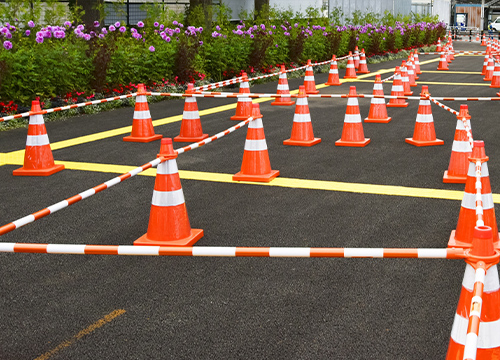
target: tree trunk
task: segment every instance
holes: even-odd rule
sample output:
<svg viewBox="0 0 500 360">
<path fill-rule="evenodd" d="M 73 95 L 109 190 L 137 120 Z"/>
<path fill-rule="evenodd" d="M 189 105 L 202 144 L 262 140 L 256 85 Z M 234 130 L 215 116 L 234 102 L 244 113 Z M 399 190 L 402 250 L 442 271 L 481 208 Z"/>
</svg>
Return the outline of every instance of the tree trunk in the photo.
<svg viewBox="0 0 500 360">
<path fill-rule="evenodd" d="M 99 10 L 104 4 L 103 0 L 77 0 L 77 5 L 82 7 L 85 12 L 82 19 L 87 29 L 91 30 L 94 29 L 94 21 L 102 22 L 101 14 Z"/>
</svg>

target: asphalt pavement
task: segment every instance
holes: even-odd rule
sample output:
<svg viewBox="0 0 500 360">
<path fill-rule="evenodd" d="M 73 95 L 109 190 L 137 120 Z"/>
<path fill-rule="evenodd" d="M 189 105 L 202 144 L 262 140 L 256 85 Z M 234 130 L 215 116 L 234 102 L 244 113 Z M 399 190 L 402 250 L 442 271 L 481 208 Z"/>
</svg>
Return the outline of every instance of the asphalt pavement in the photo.
<svg viewBox="0 0 500 360">
<path fill-rule="evenodd" d="M 466 263 L 458 260 L 386 259 L 310 259 L 153 257 L 87 255 L 0 254 L 0 359 L 86 359 L 443 359 L 446 353 Z M 273 107 L 268 100 L 260 104 L 272 169 L 280 170 L 282 178 L 316 180 L 332 183 L 358 184 L 354 191 L 321 190 L 288 186 L 244 184 L 203 179 L 204 174 L 233 174 L 240 171 L 246 128 L 176 158 L 179 170 L 199 173 L 202 179 L 181 178 L 191 227 L 204 229 L 205 235 L 196 245 L 205 246 L 402 247 L 445 248 L 458 219 L 461 201 L 418 196 L 430 188 L 464 192 L 464 184 L 444 184 L 441 180 L 449 162 L 456 124 L 456 116 L 432 104 L 436 135 L 446 143 L 442 146 L 414 147 L 403 140 L 413 134 L 419 101 L 412 100 L 407 108 L 388 108 L 392 121 L 387 124 L 363 123 L 364 133 L 372 142 L 364 148 L 337 147 L 333 144 L 341 137 L 347 99 L 308 99 L 315 136 L 323 142 L 310 148 L 285 146 L 281 142 L 290 137 L 294 107 Z M 130 245 L 146 232 L 155 178 L 151 176 L 137 176 L 85 200 L 1 237 L 2 242 L 77 244 Z M 0 165 L 0 226 L 105 182 L 118 175 L 113 171 L 65 170 L 49 177 L 14 177 L 11 172 L 20 165 Z M 436 72 L 438 56 L 420 56 L 422 70 L 415 96 L 427 82 L 432 96 L 497 96 L 480 74 L 484 56 L 456 56 L 448 71 Z M 52 150 L 56 161 L 136 167 L 156 158 L 161 143 L 130 143 L 122 141 L 122 134 Z M 131 125 L 134 108 L 125 108 L 46 124 L 51 144 Z M 498 102 L 468 102 L 474 139 L 485 141 L 493 193 L 500 192 L 500 163 Z M 203 131 L 211 135 L 237 124 L 229 119 L 236 112 L 232 109 L 202 116 Z M 0 133 L 0 153 L 5 154 L 25 148 L 26 128 Z M 153 121 L 182 114 L 184 100 L 172 100 L 149 104 Z M 361 81 L 320 89 L 321 93 L 347 93 L 349 86 L 356 86 L 358 93 L 372 94 L 374 75 Z M 154 127 L 156 132 L 170 138 L 179 135 L 180 121 Z M 198 99 L 199 111 L 236 102 L 232 99 L 203 99 Z M 253 92 L 275 93 L 277 82 L 250 86 Z M 368 66 L 371 72 L 401 65 L 401 59 Z M 476 43 L 456 42 L 455 50 L 485 50 Z M 371 99 L 359 99 L 361 118 L 367 117 Z M 387 185 L 388 195 L 372 193 L 370 185 Z M 410 188 L 406 197 L 389 194 L 394 187 Z M 304 79 L 289 79 L 290 90 L 298 89 Z M 325 83 L 329 74 L 315 74 L 316 84 Z M 449 101 L 445 104 L 458 111 L 461 102 Z M 390 94 L 391 82 L 383 84 L 385 93 Z"/>
</svg>

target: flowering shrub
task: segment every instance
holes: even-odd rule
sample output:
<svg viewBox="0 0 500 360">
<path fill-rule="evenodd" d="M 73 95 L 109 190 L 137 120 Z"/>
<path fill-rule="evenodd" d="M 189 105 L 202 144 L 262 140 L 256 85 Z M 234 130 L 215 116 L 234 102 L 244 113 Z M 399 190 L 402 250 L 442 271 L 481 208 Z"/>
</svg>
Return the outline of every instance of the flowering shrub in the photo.
<svg viewBox="0 0 500 360">
<path fill-rule="evenodd" d="M 281 18 L 280 20 L 242 21 L 235 27 L 225 20 L 207 31 L 202 27 L 188 26 L 176 21 L 162 23 L 148 19 L 129 28 L 119 22 L 103 28 L 97 21 L 89 28 L 67 21 L 60 25 L 41 26 L 32 21 L 26 23 L 4 24 L 0 29 L 0 40 L 4 46 L 0 50 L 0 99 L 4 105 L 0 108 L 1 112 L 16 111 L 10 102 L 27 106 L 30 100 L 40 97 L 46 99 L 54 98 L 69 99 L 62 95 L 78 91 L 91 96 L 95 92 L 104 94 L 108 92 L 123 89 L 124 84 L 145 83 L 152 86 L 172 82 L 181 84 L 206 79 L 216 81 L 240 74 L 242 70 L 251 74 L 255 71 L 264 73 L 274 71 L 276 64 L 303 64 L 309 59 L 320 61 L 330 59 L 332 55 L 343 56 L 358 46 L 365 49 L 368 56 L 432 43 L 445 34 L 444 23 L 424 22 L 411 23 L 393 20 L 392 25 L 371 23 L 343 26 L 332 23 L 326 18 L 292 19 Z M 124 91 L 135 91 L 131 88 Z"/>
</svg>

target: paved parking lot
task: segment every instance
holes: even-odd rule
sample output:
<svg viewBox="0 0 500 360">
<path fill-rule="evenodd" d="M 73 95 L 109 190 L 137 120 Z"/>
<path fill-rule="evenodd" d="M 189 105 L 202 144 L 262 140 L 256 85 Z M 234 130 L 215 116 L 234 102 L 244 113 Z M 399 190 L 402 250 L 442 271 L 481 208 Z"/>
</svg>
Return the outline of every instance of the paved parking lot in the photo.
<svg viewBox="0 0 500 360">
<path fill-rule="evenodd" d="M 445 357 L 466 263 L 458 260 L 378 259 L 306 259 L 138 257 L 19 254 L 0 254 L 1 280 L 0 359 L 224 359 L 436 359 Z M 412 136 L 419 101 L 410 101 L 409 108 L 389 108 L 390 124 L 363 124 L 365 136 L 372 139 L 366 148 L 343 148 L 333 145 L 341 137 L 346 99 L 308 99 L 315 136 L 323 142 L 310 148 L 283 146 L 282 141 L 290 137 L 294 107 L 272 107 L 269 100 L 260 104 L 272 168 L 281 171 L 279 183 L 245 184 L 230 182 L 230 175 L 239 172 L 246 133 L 244 129 L 177 158 L 191 226 L 206 231 L 198 246 L 220 246 L 389 247 L 417 247 L 444 248 L 458 218 L 464 185 L 442 184 L 443 171 L 448 168 L 457 117 L 432 105 L 437 137 L 445 141 L 444 146 L 418 148 L 405 143 L 404 138 Z M 121 138 L 129 133 L 116 131 L 109 136 L 100 133 L 131 125 L 134 108 L 123 109 L 46 124 L 55 160 L 66 164 L 67 169 L 49 177 L 13 177 L 18 151 L 24 149 L 26 128 L 0 133 L 0 226 L 76 194 L 154 159 L 159 150 L 159 141 L 145 144 L 123 142 Z M 2 236 L 1 241 L 72 244 L 131 244 L 146 232 L 154 183 L 154 171 L 149 171 L 46 218 Z M 496 96 L 480 74 L 484 56 L 456 56 L 448 72 L 437 72 L 438 56 L 420 56 L 422 72 L 415 94 L 427 83 L 432 96 Z M 473 137 L 485 141 L 494 201 L 499 202 L 500 158 L 498 116 L 498 102 L 469 102 Z M 234 110 L 210 110 L 222 105 L 235 104 L 233 99 L 199 99 L 203 131 L 212 135 L 234 125 Z M 172 100 L 149 105 L 153 120 L 165 119 L 154 129 L 168 138 L 179 135 L 180 122 L 171 119 L 183 112 L 184 100 Z M 368 66 L 372 74 L 361 81 L 321 89 L 320 93 L 347 93 L 349 85 L 355 85 L 359 93 L 372 93 L 375 71 L 387 70 L 383 78 L 391 75 L 400 60 Z M 277 82 L 251 86 L 253 92 L 275 92 Z M 477 44 L 456 42 L 455 50 L 484 50 Z M 368 115 L 370 99 L 359 99 L 362 119 Z M 300 78 L 288 80 L 292 91 L 303 83 Z M 326 82 L 327 74 L 316 74 L 316 85 Z M 460 102 L 445 103 L 458 111 Z M 390 94 L 391 83 L 384 84 L 385 93 Z"/>
</svg>

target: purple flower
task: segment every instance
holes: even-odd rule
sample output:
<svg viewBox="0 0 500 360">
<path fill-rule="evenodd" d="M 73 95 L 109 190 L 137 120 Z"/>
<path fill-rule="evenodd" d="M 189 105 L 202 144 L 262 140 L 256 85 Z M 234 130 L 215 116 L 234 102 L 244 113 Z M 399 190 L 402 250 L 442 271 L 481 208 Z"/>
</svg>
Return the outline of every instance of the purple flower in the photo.
<svg viewBox="0 0 500 360">
<path fill-rule="evenodd" d="M 165 39 L 166 42 L 170 42 L 171 40 L 171 38 L 167 36 Z"/>
<path fill-rule="evenodd" d="M 254 37 L 253 33 L 252 35 L 251 33 L 250 38 L 253 39 Z"/>
<path fill-rule="evenodd" d="M 199 45 L 203 45 L 203 41 L 199 41 Z"/>
<path fill-rule="evenodd" d="M 116 29 L 117 28 L 120 27 L 121 23 L 120 25 L 120 22 L 116 22 L 114 25 Z"/>
<path fill-rule="evenodd" d="M 180 28 L 176 28 L 175 31 L 175 33 L 180 33 Z"/>
<path fill-rule="evenodd" d="M 106 36 L 102 33 L 97 36 L 102 39 Z"/>
<path fill-rule="evenodd" d="M 265 30 L 266 28 L 264 24 L 261 24 L 260 26 L 262 30 Z"/>
<path fill-rule="evenodd" d="M 181 28 L 182 28 L 185 26 L 181 23 L 180 23 L 177 25 Z"/>
<path fill-rule="evenodd" d="M 103 34 L 107 34 L 108 32 L 106 28 L 102 28 L 101 31 Z"/>
<path fill-rule="evenodd" d="M 100 25 L 99 21 L 94 21 L 94 27 L 99 27 Z"/>
<path fill-rule="evenodd" d="M 54 37 L 60 39 L 65 38 L 65 32 L 63 31 L 55 31 L 54 33 Z"/>
<path fill-rule="evenodd" d="M 278 48 L 278 44 L 276 44 L 275 47 Z"/>
<path fill-rule="evenodd" d="M 5 34 L 5 36 L 7 39 L 11 39 L 12 38 L 12 34 L 9 32 Z"/>
<path fill-rule="evenodd" d="M 41 43 L 45 42 L 44 41 L 43 37 L 36 37 L 36 42 L 41 44 Z"/>
<path fill-rule="evenodd" d="M 137 30 L 135 28 L 131 28 L 131 32 L 133 33 L 137 33 Z"/>
<path fill-rule="evenodd" d="M 155 50 L 154 46 L 150 46 L 149 49 L 150 52 L 155 52 Z"/>
<path fill-rule="evenodd" d="M 71 27 L 71 22 L 67 21 L 65 21 L 64 24 L 66 27 Z"/>
<path fill-rule="evenodd" d="M 84 26 L 80 24 L 80 25 L 77 26 L 77 29 L 81 30 L 80 31 L 84 30 Z"/>
<path fill-rule="evenodd" d="M 35 23 L 31 20 L 28 22 L 28 26 L 31 28 L 35 27 Z"/>
<path fill-rule="evenodd" d="M 83 37 L 86 41 L 90 40 L 91 36 L 88 34 L 84 34 Z"/>
<path fill-rule="evenodd" d="M 115 26 L 111 25 L 109 27 L 109 31 L 113 32 L 114 31 L 116 30 Z"/>
<path fill-rule="evenodd" d="M 175 19 L 172 23 L 174 25 L 178 25 L 178 23 Z"/>
<path fill-rule="evenodd" d="M 4 41 L 3 45 L 6 50 L 8 50 L 12 49 L 12 43 L 9 41 Z"/>
<path fill-rule="evenodd" d="M 119 29 L 120 32 L 123 33 L 126 31 L 126 27 L 125 26 L 121 26 Z"/>
<path fill-rule="evenodd" d="M 137 24 L 137 26 L 141 28 L 144 27 L 144 23 L 141 21 L 140 20 Z"/>
<path fill-rule="evenodd" d="M 26 30 L 25 32 L 25 36 L 29 36 L 31 33 L 31 31 L 30 30 Z"/>
<path fill-rule="evenodd" d="M 160 30 L 163 30 L 165 28 L 163 24 L 160 25 Z"/>
<path fill-rule="evenodd" d="M 217 25 L 216 28 L 217 31 L 220 31 L 221 29 L 219 25 Z"/>
<path fill-rule="evenodd" d="M 269 34 L 270 35 L 274 34 L 273 33 L 270 29 Z"/>
<path fill-rule="evenodd" d="M 154 27 L 158 27 L 159 25 L 159 23 L 158 22 L 154 22 Z"/>
</svg>

